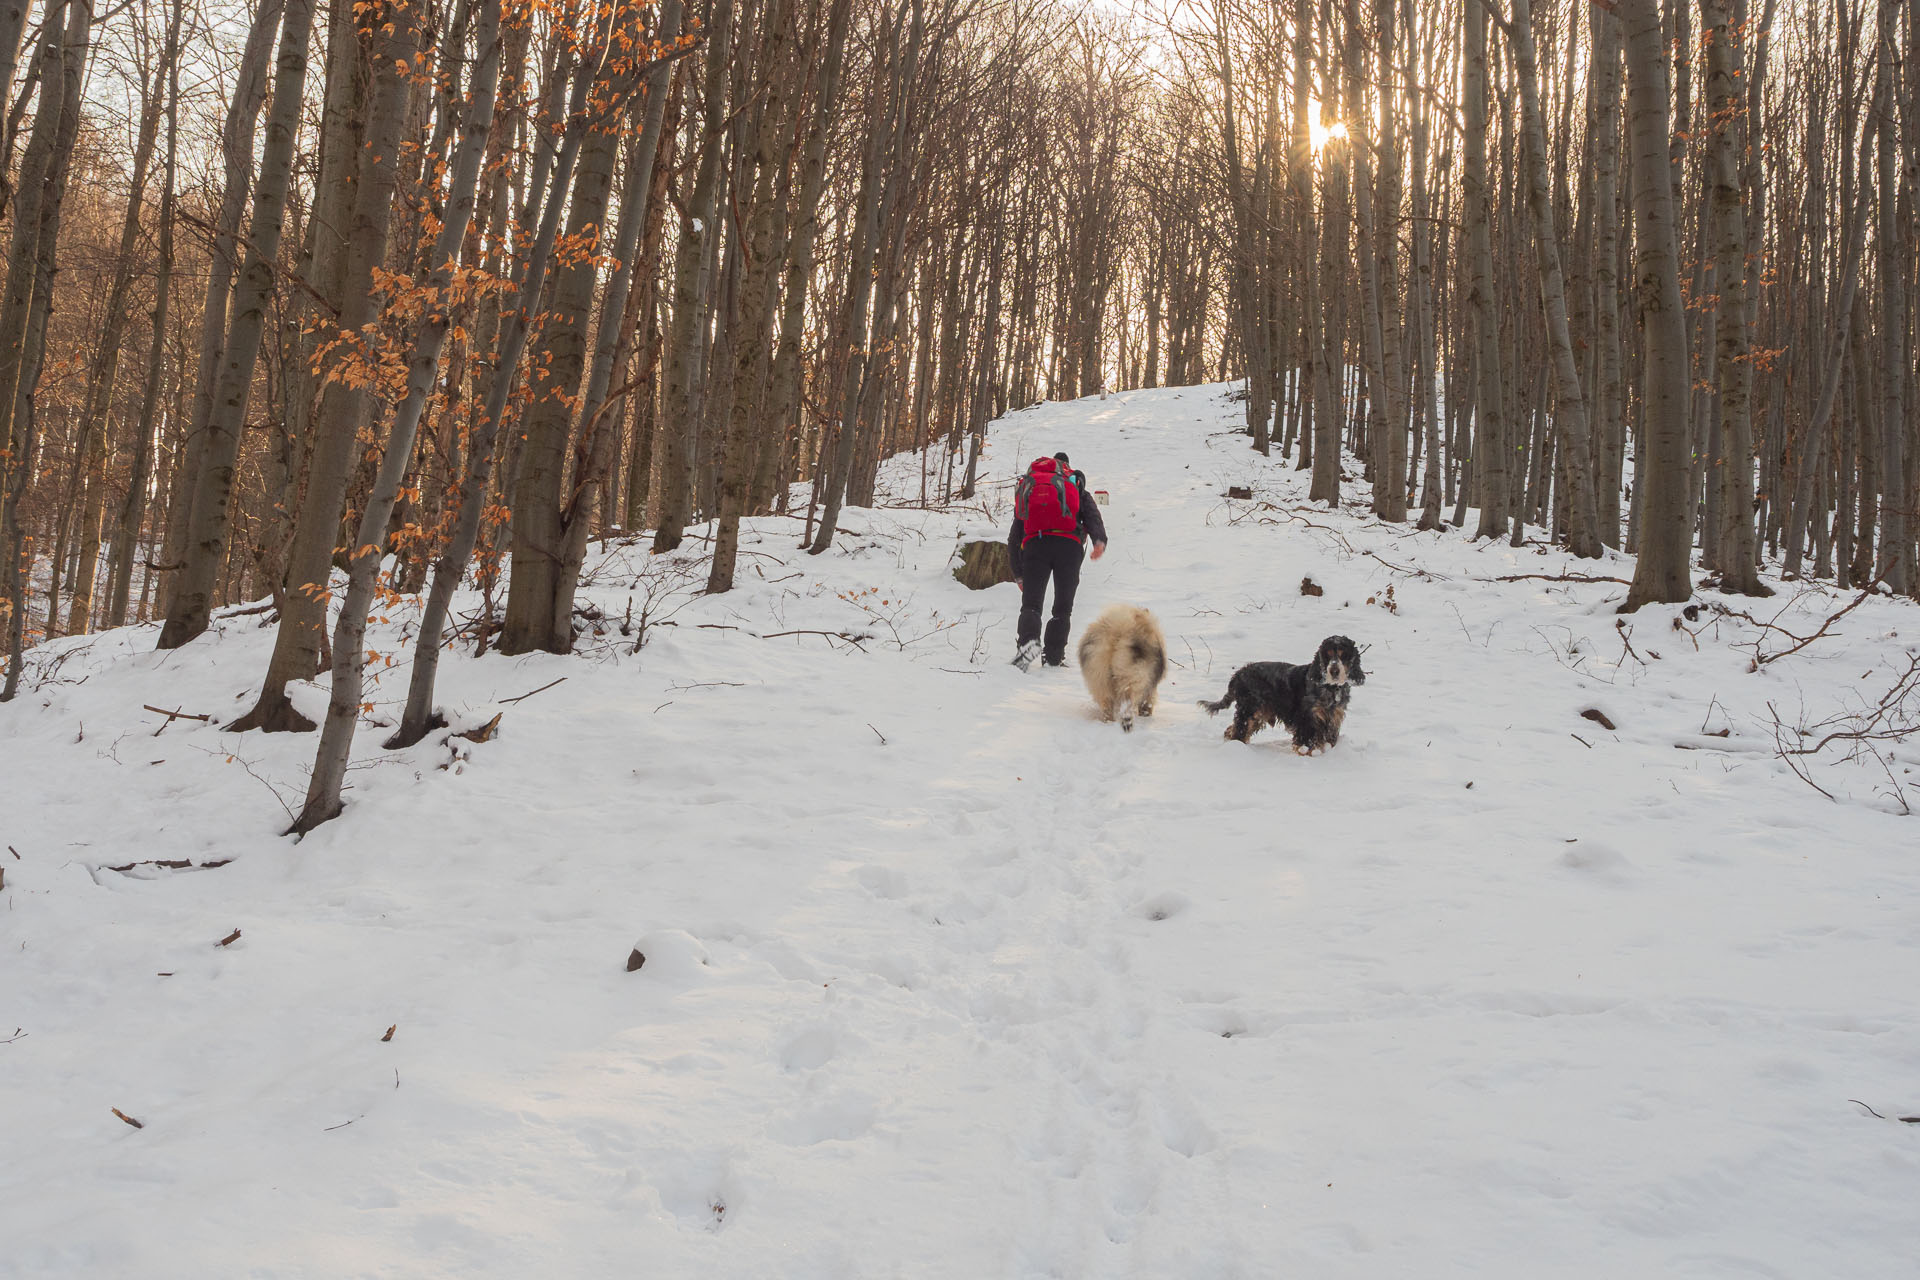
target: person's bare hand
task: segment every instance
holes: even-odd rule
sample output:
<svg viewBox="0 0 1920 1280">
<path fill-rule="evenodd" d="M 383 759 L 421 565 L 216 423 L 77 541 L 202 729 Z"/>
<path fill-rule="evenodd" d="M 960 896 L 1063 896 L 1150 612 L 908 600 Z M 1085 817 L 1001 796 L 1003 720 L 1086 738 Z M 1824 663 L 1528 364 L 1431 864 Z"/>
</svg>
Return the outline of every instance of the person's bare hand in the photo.
<svg viewBox="0 0 1920 1280">
<path fill-rule="evenodd" d="M 1104 553 L 1107 544 L 1104 542 L 1095 542 L 1090 553 L 1090 558 L 1094 560 L 1099 560 Z"/>
</svg>

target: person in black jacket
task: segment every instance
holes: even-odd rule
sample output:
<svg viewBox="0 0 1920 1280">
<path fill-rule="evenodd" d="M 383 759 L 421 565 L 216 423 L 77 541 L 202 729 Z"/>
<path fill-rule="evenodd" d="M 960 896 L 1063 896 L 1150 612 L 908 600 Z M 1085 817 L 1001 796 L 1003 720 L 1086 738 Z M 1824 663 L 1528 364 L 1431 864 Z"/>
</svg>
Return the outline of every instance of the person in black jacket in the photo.
<svg viewBox="0 0 1920 1280">
<path fill-rule="evenodd" d="M 1073 603 L 1084 557 L 1099 559 L 1107 546 L 1107 536 L 1097 503 L 1087 488 L 1084 473 L 1069 469 L 1070 480 L 1078 491 L 1078 525 L 1074 535 L 1040 534 L 1027 538 L 1020 515 L 1016 514 L 1007 537 L 1011 567 L 1023 595 L 1017 633 L 1018 650 L 1013 663 L 1025 672 L 1039 655 L 1048 666 L 1063 666 Z M 1050 578 L 1054 588 L 1053 605 L 1042 642 L 1041 612 Z M 1066 452 L 1053 455 L 1062 468 L 1071 468 Z M 1084 547 L 1089 538 L 1093 544 L 1090 553 Z"/>
</svg>

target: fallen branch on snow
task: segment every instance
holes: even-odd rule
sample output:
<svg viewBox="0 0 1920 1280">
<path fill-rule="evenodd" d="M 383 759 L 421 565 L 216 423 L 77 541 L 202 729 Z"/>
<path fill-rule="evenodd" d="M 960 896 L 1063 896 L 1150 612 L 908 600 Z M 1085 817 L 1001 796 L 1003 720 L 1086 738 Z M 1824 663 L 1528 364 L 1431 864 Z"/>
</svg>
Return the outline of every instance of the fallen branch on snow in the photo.
<svg viewBox="0 0 1920 1280">
<path fill-rule="evenodd" d="M 531 697 L 538 693 L 545 691 L 566 680 L 567 676 L 562 676 L 525 694 L 499 700 L 503 705 L 516 703 Z"/>
<path fill-rule="evenodd" d="M 153 736 L 158 736 L 177 719 L 186 719 L 204 722 L 210 722 L 212 717 L 206 714 L 185 713 L 181 710 L 177 709 L 170 711 L 147 704 L 143 704 L 143 709 L 168 717 L 159 728 L 155 730 Z"/>
<path fill-rule="evenodd" d="M 1811 725 L 1788 726 L 1770 701 L 1767 705 L 1771 718 L 1776 755 L 1804 782 L 1831 800 L 1836 798 L 1814 781 L 1806 761 L 1838 743 L 1841 747 L 1840 763 L 1857 761 L 1864 757 L 1872 759 L 1885 773 L 1891 796 L 1907 816 L 1913 812 L 1906 789 L 1895 770 L 1894 746 L 1920 735 L 1920 654 L 1908 654 L 1908 666 L 1876 703 L 1857 712 L 1836 714 Z M 1801 743 L 1789 746 L 1789 734 L 1795 735 Z M 1806 746 L 1805 741 L 1818 735 L 1817 740 Z"/>
<path fill-rule="evenodd" d="M 1585 583 L 1605 583 L 1623 585 L 1631 585 L 1629 581 L 1615 577 L 1598 575 L 1562 573 L 1560 574 L 1524 574 L 1504 575 L 1488 579 L 1478 579 L 1478 581 L 1511 582 L 1525 580 L 1540 580 L 1556 582 Z"/>
<path fill-rule="evenodd" d="M 156 859 L 134 861 L 124 864 L 110 865 L 106 869 L 124 873 L 130 872 L 137 867 L 149 866 L 172 870 L 185 869 L 211 869 L 228 865 L 233 859 L 220 859 L 197 863 L 189 859 Z"/>
</svg>

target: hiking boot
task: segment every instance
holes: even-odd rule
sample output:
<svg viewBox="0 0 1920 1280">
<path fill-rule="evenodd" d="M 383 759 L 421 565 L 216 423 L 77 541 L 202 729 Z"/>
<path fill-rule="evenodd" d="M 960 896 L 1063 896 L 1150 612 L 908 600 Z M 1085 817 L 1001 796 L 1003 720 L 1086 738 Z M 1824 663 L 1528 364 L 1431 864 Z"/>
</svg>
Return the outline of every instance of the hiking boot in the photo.
<svg viewBox="0 0 1920 1280">
<path fill-rule="evenodd" d="M 1043 665 L 1052 668 L 1063 668 L 1066 664 L 1064 656 L 1058 656 L 1048 655 L 1043 658 Z"/>
<path fill-rule="evenodd" d="M 1041 652 L 1041 646 L 1038 640 L 1026 642 L 1020 646 L 1011 664 L 1024 673 L 1029 670 L 1035 659 L 1039 657 Z"/>
</svg>

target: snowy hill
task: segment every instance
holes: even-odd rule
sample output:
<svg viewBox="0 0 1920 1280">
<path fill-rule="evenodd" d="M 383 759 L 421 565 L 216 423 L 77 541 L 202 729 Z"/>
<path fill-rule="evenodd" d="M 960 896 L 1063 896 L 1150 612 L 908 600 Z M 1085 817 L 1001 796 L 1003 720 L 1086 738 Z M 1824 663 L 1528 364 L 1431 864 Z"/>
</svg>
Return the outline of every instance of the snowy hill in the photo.
<svg viewBox="0 0 1920 1280">
<path fill-rule="evenodd" d="M 1346 1277 L 1911 1276 L 1920 1108 L 1920 881 L 1906 744 L 1846 763 L 1830 748 L 1791 769 L 1778 742 L 1872 704 L 1911 664 L 1920 622 L 1910 605 L 1871 599 L 1802 651 L 1777 657 L 1853 599 L 1824 591 L 1615 620 L 1621 585 L 1632 565 L 1420 533 L 1305 505 L 1305 477 L 1248 451 L 1220 387 L 1046 405 L 996 423 L 984 471 L 999 478 L 971 510 L 852 510 L 831 554 L 799 554 L 797 520 L 749 521 L 739 590 L 703 598 L 696 539 L 671 563 L 615 546 L 589 560 L 604 630 L 569 658 L 448 655 L 440 689 L 457 728 L 498 731 L 386 753 L 363 727 L 345 815 L 298 844 L 277 836 L 303 789 L 313 738 L 224 734 L 264 669 L 273 633 L 244 613 L 171 654 L 144 627 L 44 646 L 18 703 L 0 709 L 0 1136 L 0 1274 L 98 1276 Z M 959 538 L 1001 535 L 1015 468 L 1061 448 L 1109 494 L 1110 553 L 1085 569 L 1076 622 L 1119 600 L 1156 610 L 1174 658 L 1158 714 L 1129 736 L 1097 720 L 1076 672 L 1012 669 L 1014 588 L 969 593 L 949 576 Z M 1246 660 L 1304 660 L 1333 632 L 1364 644 L 1368 676 L 1333 752 L 1305 760 L 1274 730 L 1240 746 L 1195 706 Z M 398 608 L 372 642 L 404 663 L 411 610 Z M 396 665 L 373 690 L 377 720 L 397 714 L 406 675 Z M 889 463 L 895 493 L 919 493 L 919 459 Z"/>
</svg>

